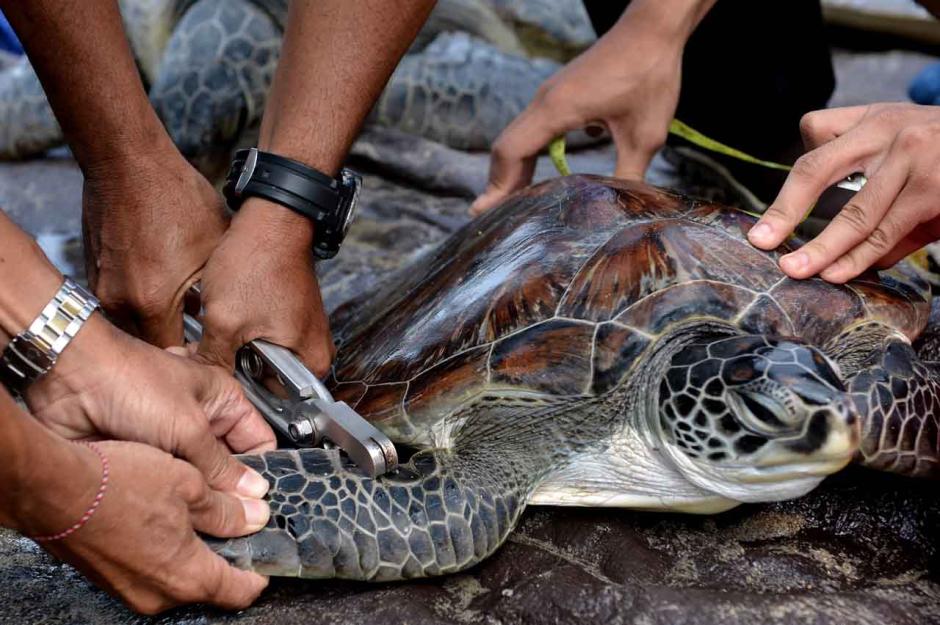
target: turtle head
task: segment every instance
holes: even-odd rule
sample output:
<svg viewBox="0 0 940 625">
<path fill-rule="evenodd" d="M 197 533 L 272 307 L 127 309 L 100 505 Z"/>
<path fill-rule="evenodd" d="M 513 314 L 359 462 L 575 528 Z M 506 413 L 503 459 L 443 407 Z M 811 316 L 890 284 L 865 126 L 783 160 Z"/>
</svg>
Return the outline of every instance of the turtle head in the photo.
<svg viewBox="0 0 940 625">
<path fill-rule="evenodd" d="M 666 456 L 689 481 L 704 489 L 738 501 L 763 501 L 801 496 L 816 486 L 825 476 L 842 468 L 857 450 L 859 422 L 854 405 L 840 380 L 836 365 L 815 348 L 791 339 L 778 339 L 755 335 L 742 335 L 689 345 L 673 357 L 662 379 L 650 425 Z"/>
</svg>

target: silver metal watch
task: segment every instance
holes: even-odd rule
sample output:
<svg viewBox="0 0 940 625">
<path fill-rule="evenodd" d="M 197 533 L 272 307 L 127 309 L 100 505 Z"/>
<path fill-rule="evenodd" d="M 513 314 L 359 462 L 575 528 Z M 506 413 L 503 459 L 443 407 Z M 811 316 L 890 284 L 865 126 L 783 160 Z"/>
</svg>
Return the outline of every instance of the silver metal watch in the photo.
<svg viewBox="0 0 940 625">
<path fill-rule="evenodd" d="M 52 299 L 27 329 L 12 339 L 0 356 L 0 381 L 12 392 L 20 394 L 30 385 L 37 381 L 54 366 L 59 356 L 99 305 L 98 300 L 88 291 L 66 276 L 63 284 Z"/>
</svg>

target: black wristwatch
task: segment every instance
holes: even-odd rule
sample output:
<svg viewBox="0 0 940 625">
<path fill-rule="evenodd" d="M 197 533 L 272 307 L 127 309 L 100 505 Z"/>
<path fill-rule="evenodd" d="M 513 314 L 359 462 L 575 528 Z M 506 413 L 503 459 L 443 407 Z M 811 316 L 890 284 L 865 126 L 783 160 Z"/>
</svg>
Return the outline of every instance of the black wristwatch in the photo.
<svg viewBox="0 0 940 625">
<path fill-rule="evenodd" d="M 313 252 L 319 259 L 327 259 L 336 255 L 354 216 L 361 182 L 360 176 L 354 172 L 345 168 L 334 178 L 294 160 L 250 148 L 237 151 L 223 189 L 223 193 L 231 210 L 237 211 L 248 197 L 260 197 L 284 206 L 306 217 L 315 223 L 315 230 Z"/>
</svg>

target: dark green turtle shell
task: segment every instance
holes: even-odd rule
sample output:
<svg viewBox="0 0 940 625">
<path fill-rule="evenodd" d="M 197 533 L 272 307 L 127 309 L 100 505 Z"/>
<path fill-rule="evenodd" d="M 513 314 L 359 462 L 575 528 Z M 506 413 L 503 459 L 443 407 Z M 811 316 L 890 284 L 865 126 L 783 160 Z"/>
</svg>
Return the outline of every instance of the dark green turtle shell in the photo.
<svg viewBox="0 0 940 625">
<path fill-rule="evenodd" d="M 726 321 L 750 333 L 795 336 L 820 347 L 857 321 L 878 320 L 914 339 L 924 328 L 929 312 L 926 282 L 900 271 L 869 274 L 844 286 L 815 279 L 795 281 L 782 274 L 775 261 L 796 242 L 769 253 L 750 246 L 744 237 L 755 218 L 734 209 L 697 201 L 649 185 L 593 176 L 569 176 L 531 187 L 461 230 L 366 305 L 354 310 L 338 330 L 343 338 L 330 382 L 336 395 L 389 432 L 398 441 L 427 445 L 444 415 L 481 390 L 518 389 L 553 395 L 596 395 L 610 390 L 644 360 L 644 351 L 674 324 L 701 317 Z"/>
</svg>

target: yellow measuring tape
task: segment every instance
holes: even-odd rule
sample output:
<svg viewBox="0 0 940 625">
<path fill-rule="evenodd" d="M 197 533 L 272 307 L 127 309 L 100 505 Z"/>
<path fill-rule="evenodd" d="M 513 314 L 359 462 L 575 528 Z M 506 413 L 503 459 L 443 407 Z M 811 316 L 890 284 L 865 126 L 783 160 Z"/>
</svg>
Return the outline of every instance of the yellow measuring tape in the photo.
<svg viewBox="0 0 940 625">
<path fill-rule="evenodd" d="M 713 139 L 696 130 L 680 120 L 674 118 L 670 123 L 668 133 L 678 136 L 703 149 L 725 155 L 746 162 L 772 169 L 783 171 L 789 171 L 793 168 L 787 165 L 758 158 Z M 562 134 L 549 144 L 548 150 L 550 158 L 559 175 L 566 176 L 572 173 L 565 154 L 565 138 Z M 759 218 L 760 214 L 738 208 L 744 212 Z M 812 206 L 803 218 L 807 218 L 812 211 Z"/>
<path fill-rule="evenodd" d="M 784 171 L 789 171 L 793 168 L 787 165 L 761 159 L 748 154 L 711 138 L 696 130 L 680 120 L 674 118 L 669 125 L 669 133 L 680 137 L 701 148 L 728 156 L 739 160 L 772 169 Z M 560 175 L 565 176 L 572 174 L 568 164 L 565 153 L 566 148 L 564 134 L 550 142 L 548 150 L 551 161 Z"/>
</svg>

